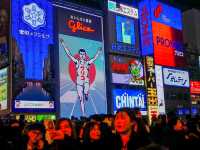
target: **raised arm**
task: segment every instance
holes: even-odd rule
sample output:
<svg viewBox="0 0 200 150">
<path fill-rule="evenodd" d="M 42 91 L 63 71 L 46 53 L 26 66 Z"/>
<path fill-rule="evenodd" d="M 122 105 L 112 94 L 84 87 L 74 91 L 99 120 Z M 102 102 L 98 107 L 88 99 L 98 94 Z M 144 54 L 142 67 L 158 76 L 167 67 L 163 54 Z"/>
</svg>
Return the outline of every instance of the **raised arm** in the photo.
<svg viewBox="0 0 200 150">
<path fill-rule="evenodd" d="M 74 62 L 77 63 L 79 61 L 71 55 L 69 48 L 65 46 L 64 40 L 61 38 L 60 39 L 61 44 L 69 58 Z"/>
<path fill-rule="evenodd" d="M 93 58 L 88 61 L 88 64 L 92 64 L 98 57 L 102 51 L 102 47 L 99 47 L 97 51 L 97 52 Z"/>
</svg>

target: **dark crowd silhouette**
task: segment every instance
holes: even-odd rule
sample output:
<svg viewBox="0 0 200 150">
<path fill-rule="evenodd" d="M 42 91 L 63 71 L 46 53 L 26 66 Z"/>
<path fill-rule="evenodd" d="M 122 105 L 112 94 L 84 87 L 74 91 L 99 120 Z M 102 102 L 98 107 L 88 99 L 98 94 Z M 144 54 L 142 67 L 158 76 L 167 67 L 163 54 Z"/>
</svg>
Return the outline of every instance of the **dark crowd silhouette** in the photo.
<svg viewBox="0 0 200 150">
<path fill-rule="evenodd" d="M 101 114 L 88 117 L 90 118 L 82 117 L 79 119 L 72 117 L 71 119 L 65 118 L 61 118 L 57 120 L 45 120 L 41 122 L 28 123 L 22 118 L 18 120 L 12 119 L 0 119 L 0 150 L 7 150 L 185 150 L 200 150 L 200 115 L 193 116 L 189 115 L 185 116 L 178 116 L 174 113 L 170 113 L 166 115 L 161 115 L 152 118 L 151 126 L 148 122 L 146 116 L 142 116 L 138 109 L 123 108 L 118 110 L 115 115 L 105 115 Z"/>
</svg>

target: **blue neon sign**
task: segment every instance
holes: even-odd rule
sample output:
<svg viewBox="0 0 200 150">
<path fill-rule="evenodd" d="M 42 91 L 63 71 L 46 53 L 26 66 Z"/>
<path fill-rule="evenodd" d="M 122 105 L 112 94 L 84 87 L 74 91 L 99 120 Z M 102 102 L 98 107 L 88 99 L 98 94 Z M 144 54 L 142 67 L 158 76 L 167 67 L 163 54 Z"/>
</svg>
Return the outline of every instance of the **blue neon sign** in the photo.
<svg viewBox="0 0 200 150">
<path fill-rule="evenodd" d="M 146 112 L 147 110 L 147 104 L 145 91 L 141 89 L 113 89 L 113 110 L 114 112 L 123 107 L 135 108 L 139 108 L 140 110 L 141 111 Z"/>
<path fill-rule="evenodd" d="M 14 37 L 17 42 L 17 43 L 19 50 L 22 55 L 25 67 L 24 69 L 25 71 L 25 79 L 40 80 L 44 79 L 43 78 L 44 59 L 47 58 L 48 54 L 48 50 L 49 44 L 53 44 L 53 18 L 52 16 L 53 8 L 51 4 L 48 0 L 16 0 L 12 2 L 12 33 L 13 39 Z"/>
</svg>

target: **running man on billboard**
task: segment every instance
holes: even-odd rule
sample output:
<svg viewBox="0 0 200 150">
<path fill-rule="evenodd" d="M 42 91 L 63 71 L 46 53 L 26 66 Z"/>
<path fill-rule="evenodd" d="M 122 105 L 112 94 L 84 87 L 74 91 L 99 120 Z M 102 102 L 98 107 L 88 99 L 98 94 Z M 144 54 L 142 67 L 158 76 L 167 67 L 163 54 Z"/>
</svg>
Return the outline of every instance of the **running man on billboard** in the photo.
<svg viewBox="0 0 200 150">
<path fill-rule="evenodd" d="M 94 57 L 88 60 L 87 58 L 86 60 L 87 52 L 86 53 L 85 49 L 79 49 L 79 58 L 76 58 L 71 55 L 70 50 L 69 48 L 65 46 L 64 40 L 61 37 L 60 39 L 61 45 L 62 45 L 68 57 L 75 63 L 76 67 L 76 83 L 77 93 L 79 97 L 81 106 L 81 110 L 83 114 L 84 117 L 85 115 L 85 101 L 89 100 L 88 99 L 89 89 L 90 85 L 89 72 L 90 65 L 97 59 L 102 50 L 101 46 L 97 51 L 97 52 Z"/>
</svg>

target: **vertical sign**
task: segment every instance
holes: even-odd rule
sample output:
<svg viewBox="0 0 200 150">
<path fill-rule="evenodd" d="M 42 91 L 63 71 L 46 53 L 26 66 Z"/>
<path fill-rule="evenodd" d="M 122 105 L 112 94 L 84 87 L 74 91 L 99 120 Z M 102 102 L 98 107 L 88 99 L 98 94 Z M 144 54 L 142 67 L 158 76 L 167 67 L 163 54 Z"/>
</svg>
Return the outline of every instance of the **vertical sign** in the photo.
<svg viewBox="0 0 200 150">
<path fill-rule="evenodd" d="M 61 117 L 82 116 L 88 116 L 94 114 L 103 113 L 107 113 L 106 89 L 105 76 L 104 48 L 103 40 L 102 17 L 93 14 L 67 8 L 61 8 L 57 7 L 58 17 L 58 25 L 59 53 L 59 59 L 60 81 L 60 112 Z"/>
<path fill-rule="evenodd" d="M 155 71 L 156 81 L 156 85 L 157 89 L 160 89 L 158 90 L 157 90 L 158 106 L 159 114 L 165 114 L 165 105 L 164 92 L 163 81 L 162 66 L 156 65 L 155 66 Z"/>
<path fill-rule="evenodd" d="M 155 76 L 154 61 L 153 57 L 147 56 L 145 58 L 146 77 L 147 94 L 148 113 L 150 122 L 152 117 L 156 117 L 158 114 L 158 103 L 157 96 L 156 81 Z"/>
<path fill-rule="evenodd" d="M 51 94 L 53 86 L 51 82 L 52 78 L 51 65 L 52 67 L 50 56 L 51 54 L 50 45 L 53 44 L 53 8 L 51 2 L 47 0 L 16 0 L 12 2 L 12 35 L 13 39 L 12 46 L 13 44 L 12 53 L 13 54 L 12 58 L 13 90 L 12 94 L 13 96 L 13 102 L 12 107 L 14 112 L 53 112 L 55 109 L 54 99 Z"/>
<path fill-rule="evenodd" d="M 9 17 L 10 7 L 10 0 L 1 0 L 0 3 L 1 8 L 0 9 L 0 68 L 2 68 L 6 66 L 7 65 L 8 65 L 8 47 L 9 43 L 8 45 L 9 33 L 9 21 L 10 15 Z"/>
<path fill-rule="evenodd" d="M 153 41 L 152 28 L 151 13 L 150 0 L 144 0 L 139 3 L 139 11 L 140 23 L 140 27 L 141 31 L 140 32 L 141 40 L 142 54 L 143 56 L 152 55 L 153 53 Z"/>
</svg>

